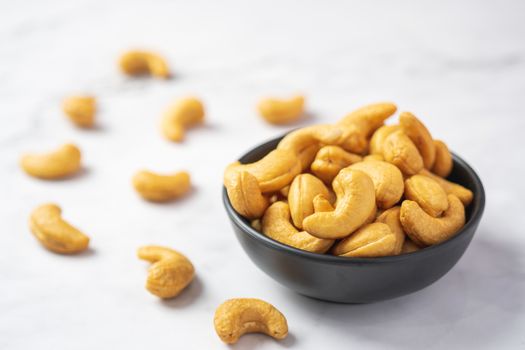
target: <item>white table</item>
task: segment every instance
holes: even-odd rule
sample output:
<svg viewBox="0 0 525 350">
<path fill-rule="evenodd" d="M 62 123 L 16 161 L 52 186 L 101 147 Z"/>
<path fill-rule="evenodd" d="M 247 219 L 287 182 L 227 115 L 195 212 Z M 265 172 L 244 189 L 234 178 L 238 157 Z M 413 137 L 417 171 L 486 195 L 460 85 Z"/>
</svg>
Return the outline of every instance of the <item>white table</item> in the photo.
<svg viewBox="0 0 525 350">
<path fill-rule="evenodd" d="M 0 5 L 0 218 L 0 349 L 225 349 L 212 328 L 213 310 L 227 297 L 259 297 L 273 303 L 288 317 L 291 335 L 281 343 L 261 335 L 246 336 L 233 348 L 360 349 L 514 349 L 525 348 L 525 262 L 523 152 L 525 73 L 525 2 L 517 1 L 366 2 L 236 1 L 60 1 L 3 1 Z M 253 108 L 260 96 L 305 92 L 311 116 L 304 124 L 333 122 L 355 107 L 379 100 L 392 100 L 421 117 L 436 137 L 443 139 L 479 172 L 487 191 L 487 206 L 481 225 L 468 251 L 452 271 L 431 287 L 407 297 L 369 305 L 339 305 L 304 298 L 274 282 L 249 261 L 234 237 L 220 200 L 223 167 L 253 145 L 291 129 L 266 125 Z M 135 258 L 136 247 L 151 243 L 171 246 L 187 254 L 196 266 L 198 279 L 178 299 L 162 302 L 144 290 L 147 264 Z M 92 236 L 92 250 L 77 257 L 58 256 L 43 249 L 28 231 L 28 213 L 37 205 L 51 200 L 63 206 L 65 218 Z M 71 139 L 84 151 L 86 171 L 73 180 L 53 182 L 38 181 L 23 174 L 17 164 L 20 153 L 50 149 Z M 192 174 L 195 190 L 186 200 L 158 206 L 140 200 L 130 186 L 130 177 L 141 167 L 163 172 L 186 168 Z M 207 105 L 207 126 L 190 132 L 184 144 L 169 144 L 158 133 L 159 116 L 172 99 L 189 94 L 200 96 Z M 177 77 L 170 82 L 126 79 L 118 73 L 115 62 L 120 52 L 133 46 L 156 49 L 168 57 Z M 61 97 L 78 92 L 94 93 L 100 100 L 100 127 L 91 131 L 75 130 L 60 112 Z"/>
</svg>

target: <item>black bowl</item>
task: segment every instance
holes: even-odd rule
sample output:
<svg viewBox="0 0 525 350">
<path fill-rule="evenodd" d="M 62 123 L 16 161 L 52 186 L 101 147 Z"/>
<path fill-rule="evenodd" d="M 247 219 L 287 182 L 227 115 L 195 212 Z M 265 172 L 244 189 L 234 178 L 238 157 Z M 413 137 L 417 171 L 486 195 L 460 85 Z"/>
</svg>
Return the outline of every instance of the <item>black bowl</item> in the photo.
<svg viewBox="0 0 525 350">
<path fill-rule="evenodd" d="M 260 269 L 281 284 L 303 295 L 328 301 L 347 303 L 368 303 L 397 297 L 417 291 L 430 285 L 446 274 L 458 261 L 470 243 L 482 216 L 485 203 L 485 193 L 479 177 L 467 163 L 454 154 L 454 167 L 449 179 L 462 185 L 473 191 L 474 199 L 466 210 L 466 224 L 454 237 L 442 243 L 411 253 L 395 256 L 375 258 L 361 258 L 341 257 L 308 252 L 285 245 L 268 237 L 252 228 L 250 222 L 234 211 L 224 187 L 223 191 L 223 201 L 238 240 L 249 257 Z M 241 163 L 249 163 L 260 159 L 276 147 L 281 138 L 276 138 L 257 147 L 240 158 Z"/>
</svg>

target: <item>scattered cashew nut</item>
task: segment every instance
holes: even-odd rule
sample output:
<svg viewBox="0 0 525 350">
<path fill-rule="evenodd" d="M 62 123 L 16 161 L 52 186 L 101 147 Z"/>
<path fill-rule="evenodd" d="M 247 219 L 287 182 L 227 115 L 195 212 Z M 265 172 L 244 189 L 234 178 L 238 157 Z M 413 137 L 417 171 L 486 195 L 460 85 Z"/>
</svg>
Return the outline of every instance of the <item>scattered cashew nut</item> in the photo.
<svg viewBox="0 0 525 350">
<path fill-rule="evenodd" d="M 84 251 L 89 246 L 89 237 L 84 234 L 61 218 L 61 208 L 54 204 L 45 204 L 36 208 L 30 215 L 29 225 L 32 232 L 44 247 L 54 252 L 64 254 L 72 254 Z"/>
<path fill-rule="evenodd" d="M 161 298 L 166 299 L 175 297 L 181 293 L 183 289 L 187 287 L 194 278 L 195 271 L 193 266 L 189 259 L 180 253 L 172 249 L 159 246 L 145 246 L 138 249 L 137 255 L 140 259 L 148 261 L 152 263 L 148 270 L 148 275 L 146 287 L 149 292 Z"/>
<path fill-rule="evenodd" d="M 405 198 L 417 202 L 422 209 L 430 215 L 434 217 L 439 217 L 448 207 L 448 200 L 447 195 L 441 185 L 431 178 L 423 175 L 413 175 L 405 181 Z"/>
<path fill-rule="evenodd" d="M 164 114 L 161 124 L 161 130 L 164 136 L 168 139 L 175 142 L 180 142 L 185 138 L 186 129 L 204 123 L 205 113 L 203 103 L 199 99 L 192 97 L 188 97 L 176 101 L 173 105 L 170 106 Z"/>
<path fill-rule="evenodd" d="M 310 174 L 300 174 L 295 177 L 291 184 L 288 196 L 288 201 L 290 208 L 291 216 L 294 224 L 297 228 L 302 229 L 302 223 L 304 218 L 314 213 L 313 200 L 317 195 L 323 195 L 326 197 L 330 196 L 328 190 L 322 181 Z"/>
<path fill-rule="evenodd" d="M 334 239 L 346 237 L 362 225 L 376 209 L 374 185 L 370 177 L 362 171 L 346 168 L 339 172 L 333 182 L 333 188 L 337 198 L 335 210 L 327 212 L 317 212 L 305 218 L 303 222 L 303 228 L 309 233 L 317 237 L 327 239 Z"/>
<path fill-rule="evenodd" d="M 463 205 L 459 199 L 454 195 L 448 194 L 449 207 L 444 212 L 442 216 L 438 218 L 433 217 L 425 212 L 415 201 L 406 200 L 401 204 L 400 219 L 401 223 L 405 232 L 410 238 L 414 242 L 419 245 L 432 245 L 440 243 L 454 236 L 461 228 L 465 223 L 465 210 Z"/>
<path fill-rule="evenodd" d="M 339 171 L 348 166 L 363 160 L 360 156 L 346 151 L 340 147 L 331 145 L 333 146 L 323 146 L 317 153 L 314 160 L 311 165 L 311 172 L 327 184 L 331 184 L 333 180 L 339 172 Z"/>
<path fill-rule="evenodd" d="M 96 101 L 94 97 L 90 96 L 73 96 L 67 98 L 63 101 L 62 106 L 63 111 L 76 126 L 83 128 L 92 128 L 95 122 L 96 106 Z"/>
<path fill-rule="evenodd" d="M 260 114 L 264 119 L 270 123 L 279 125 L 284 124 L 288 124 L 296 121 L 303 115 L 304 109 L 304 97 L 299 95 L 288 99 L 267 98 L 260 101 L 257 107 Z"/>
<path fill-rule="evenodd" d="M 132 182 L 135 189 L 144 199 L 157 202 L 163 202 L 173 200 L 182 196 L 190 190 L 191 187 L 190 174 L 184 171 L 169 175 L 163 175 L 143 170 L 136 173 L 133 177 Z"/>
<path fill-rule="evenodd" d="M 262 219 L 262 232 L 267 236 L 282 243 L 299 249 L 316 253 L 324 253 L 331 247 L 334 241 L 327 239 L 321 239 L 311 235 L 305 231 L 298 231 L 298 229 L 294 227 L 290 221 L 290 209 L 288 204 L 282 201 L 278 201 L 274 203 L 266 210 Z"/>
<path fill-rule="evenodd" d="M 371 223 L 362 227 L 350 236 L 342 240 L 334 246 L 333 251 L 334 255 L 349 257 L 377 257 L 395 255 L 397 244 L 395 236 L 390 229 L 388 225 L 381 223 Z"/>
<path fill-rule="evenodd" d="M 133 76 L 149 74 L 155 77 L 166 79 L 170 77 L 170 70 L 165 60 L 158 54 L 146 51 L 134 50 L 124 53 L 119 60 L 119 66 L 123 73 Z"/>
<path fill-rule="evenodd" d="M 216 332 L 222 341 L 229 344 L 236 343 L 241 336 L 247 333 L 264 333 L 278 340 L 283 339 L 288 335 L 288 327 L 286 319 L 283 314 L 272 305 L 260 299 L 248 298 L 229 299 L 223 303 L 217 308 L 214 318 L 214 324 Z"/>
<path fill-rule="evenodd" d="M 56 150 L 46 154 L 30 154 L 22 156 L 19 164 L 26 173 L 34 177 L 42 179 L 59 179 L 71 176 L 79 171 L 81 167 L 81 152 L 74 144 L 65 144 Z"/>
</svg>

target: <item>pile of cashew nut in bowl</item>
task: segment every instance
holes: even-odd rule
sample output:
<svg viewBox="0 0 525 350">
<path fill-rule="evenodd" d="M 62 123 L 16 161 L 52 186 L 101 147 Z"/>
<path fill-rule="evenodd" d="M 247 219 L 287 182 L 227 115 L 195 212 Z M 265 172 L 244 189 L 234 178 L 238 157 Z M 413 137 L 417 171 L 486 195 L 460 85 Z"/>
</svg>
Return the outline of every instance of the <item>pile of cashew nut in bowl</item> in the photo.
<svg viewBox="0 0 525 350">
<path fill-rule="evenodd" d="M 455 235 L 465 224 L 465 210 L 473 199 L 473 191 L 446 179 L 453 167 L 453 158 L 444 142 L 433 138 L 423 123 L 410 112 L 401 112 L 398 122 L 384 124 L 398 109 L 393 103 L 376 103 L 357 109 L 336 123 L 309 126 L 292 131 L 279 142 L 276 148 L 258 161 L 245 164 L 234 162 L 226 166 L 223 181 L 229 201 L 236 212 L 250 222 L 252 227 L 264 235 L 287 246 L 318 254 L 329 254 L 347 258 L 375 258 L 410 253 L 446 241 Z M 284 339 L 288 333 L 288 324 L 284 315 L 268 302 L 253 298 L 231 298 L 218 306 L 213 317 L 214 329 L 224 343 L 235 343 L 245 333 L 264 333 L 276 339 Z M 182 252 L 162 245 L 149 245 L 137 248 L 137 257 L 150 263 L 145 286 L 150 293 L 162 299 L 176 298 L 195 278 L 197 269 Z M 55 253 L 68 255 L 82 252 L 89 248 L 90 237 L 62 218 L 62 208 L 56 203 L 43 203 L 30 213 L 29 229 L 42 246 Z M 48 153 L 30 153 L 20 157 L 20 167 L 27 175 L 44 181 L 71 180 L 82 170 L 82 152 L 76 144 L 67 143 Z M 142 168 L 131 177 L 131 186 L 143 200 L 160 203 L 183 200 L 193 186 L 188 171 L 178 170 L 166 175 Z M 159 123 L 161 136 L 172 142 L 183 142 L 189 129 L 205 123 L 205 106 L 196 96 L 177 100 L 167 108 Z M 159 55 L 146 51 L 136 50 L 125 53 L 119 60 L 120 71 L 128 76 L 147 75 L 161 79 L 169 79 L 171 75 L 167 62 Z M 260 116 L 270 124 L 285 125 L 297 121 L 304 113 L 305 97 L 298 94 L 289 99 L 269 98 L 261 100 L 257 107 Z M 97 98 L 88 95 L 67 97 L 61 108 L 73 125 L 81 129 L 93 128 L 96 124 Z"/>
<path fill-rule="evenodd" d="M 398 122 L 385 125 L 385 121 L 396 113 L 397 107 L 391 103 L 378 103 L 365 106 L 349 114 L 335 124 L 310 126 L 293 131 L 284 137 L 273 151 L 255 163 L 243 164 L 235 162 L 225 167 L 224 182 L 230 203 L 236 212 L 251 222 L 252 227 L 280 243 L 309 252 L 347 257 L 372 258 L 410 253 L 445 241 L 454 236 L 465 224 L 465 209 L 473 199 L 473 191 L 446 179 L 453 167 L 452 155 L 444 142 L 433 138 L 421 120 L 408 111 L 400 113 Z"/>
</svg>

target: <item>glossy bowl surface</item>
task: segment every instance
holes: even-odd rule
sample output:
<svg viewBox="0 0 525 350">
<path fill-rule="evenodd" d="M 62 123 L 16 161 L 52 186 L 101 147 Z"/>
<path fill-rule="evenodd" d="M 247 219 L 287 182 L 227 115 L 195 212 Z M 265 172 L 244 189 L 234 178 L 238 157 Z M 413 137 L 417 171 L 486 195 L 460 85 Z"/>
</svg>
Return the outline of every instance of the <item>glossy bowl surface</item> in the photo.
<svg viewBox="0 0 525 350">
<path fill-rule="evenodd" d="M 347 303 L 368 303 L 402 296 L 425 288 L 446 274 L 458 261 L 466 250 L 472 239 L 482 216 L 485 204 L 485 193 L 480 179 L 471 167 L 454 153 L 454 167 L 449 179 L 473 190 L 474 200 L 466 210 L 466 224 L 454 237 L 442 243 L 412 253 L 395 256 L 375 258 L 348 258 L 307 252 L 283 244 L 268 237 L 252 228 L 247 220 L 235 212 L 229 201 L 225 188 L 223 188 L 223 200 L 225 208 L 234 230 L 235 235 L 248 256 L 261 270 L 281 284 L 303 295 L 327 301 Z M 240 158 L 241 164 L 258 160 L 275 148 L 282 137 L 267 142 L 253 149 Z"/>
</svg>

